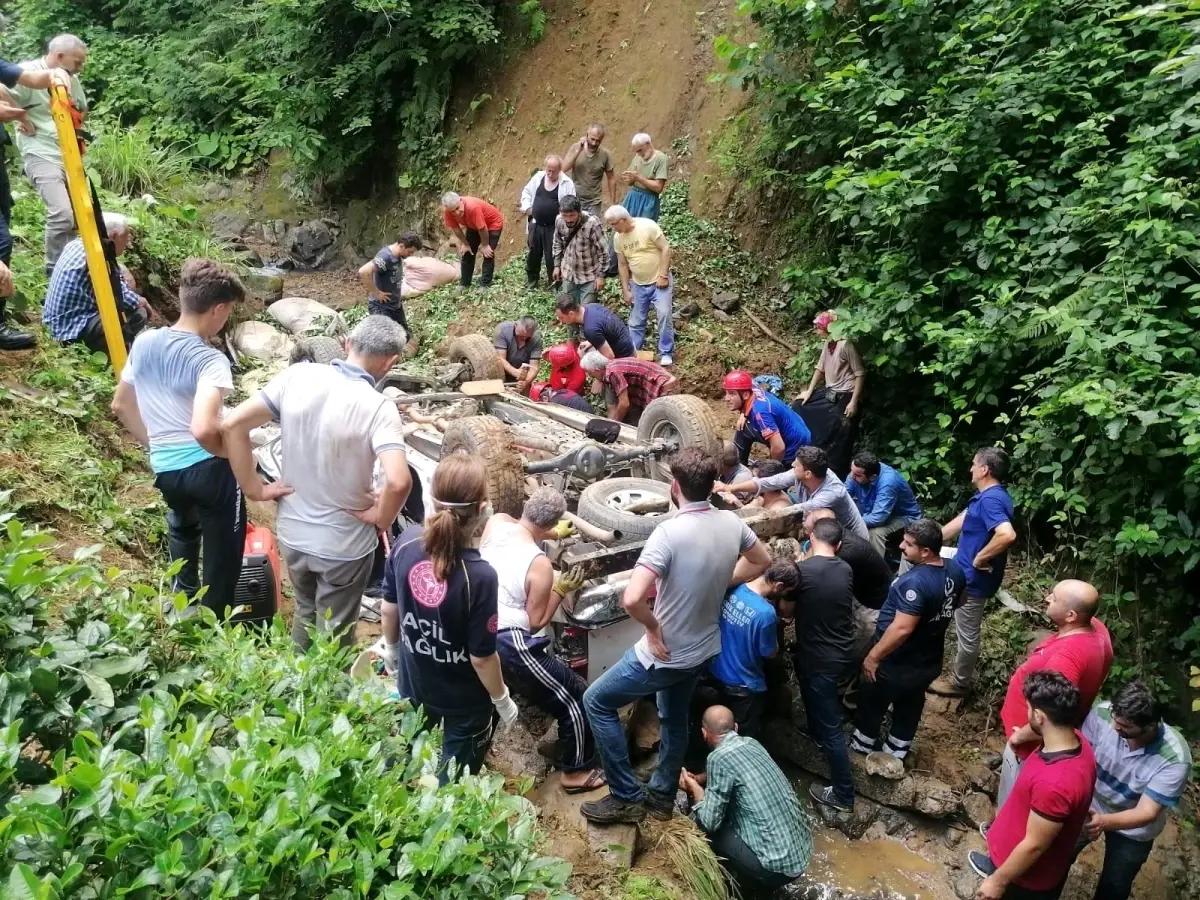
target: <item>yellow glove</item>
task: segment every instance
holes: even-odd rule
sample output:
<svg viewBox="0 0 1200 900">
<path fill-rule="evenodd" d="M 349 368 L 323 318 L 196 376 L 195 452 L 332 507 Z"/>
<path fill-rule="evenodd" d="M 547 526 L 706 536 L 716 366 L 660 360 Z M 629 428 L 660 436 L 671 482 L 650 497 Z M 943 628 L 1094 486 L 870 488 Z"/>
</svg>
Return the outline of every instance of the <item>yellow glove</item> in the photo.
<svg viewBox="0 0 1200 900">
<path fill-rule="evenodd" d="M 563 518 L 555 525 L 552 531 L 556 538 L 560 540 L 577 533 L 575 526 L 569 519 Z"/>
<path fill-rule="evenodd" d="M 571 593 L 581 588 L 585 580 L 580 566 L 574 566 L 568 572 L 559 573 L 554 583 L 552 590 L 561 597 L 565 597 Z"/>
</svg>

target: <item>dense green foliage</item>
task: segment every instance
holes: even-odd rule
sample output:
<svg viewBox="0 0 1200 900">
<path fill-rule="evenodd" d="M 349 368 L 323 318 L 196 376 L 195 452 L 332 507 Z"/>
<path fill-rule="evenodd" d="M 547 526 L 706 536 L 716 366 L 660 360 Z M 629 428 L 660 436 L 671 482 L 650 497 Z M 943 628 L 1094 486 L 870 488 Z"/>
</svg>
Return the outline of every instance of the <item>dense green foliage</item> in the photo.
<svg viewBox="0 0 1200 900">
<path fill-rule="evenodd" d="M 756 87 L 762 141 L 747 161 L 746 174 L 789 198 L 794 222 L 808 237 L 804 258 L 783 273 L 798 316 L 831 304 L 842 309 L 841 331 L 858 339 L 870 368 L 866 418 L 875 448 L 913 474 L 933 507 L 948 512 L 962 503 L 967 460 L 976 445 L 998 442 L 1014 453 L 1016 498 L 1030 533 L 1058 569 L 1091 576 L 1108 596 L 1107 616 L 1126 654 L 1198 658 L 1200 642 L 1194 587 L 1200 548 L 1200 356 L 1195 321 L 1200 309 L 1200 179 L 1200 108 L 1173 55 L 1191 42 L 1186 20 L 1138 13 L 1135 1 L 1088 0 L 1067 4 L 1038 0 L 788 0 L 746 0 L 740 5 L 761 27 L 761 42 L 742 46 L 718 39 L 732 77 Z"/>
<path fill-rule="evenodd" d="M 434 774 L 436 741 L 422 727 L 420 714 L 392 700 L 375 683 L 348 678 L 344 651 L 320 637 L 311 653 L 297 657 L 281 619 L 264 634 L 216 624 L 210 613 L 172 621 L 160 613 L 161 592 L 97 570 L 82 551 L 71 565 L 51 564 L 48 535 L 28 532 L 7 513 L 0 542 L 0 862 L 12 900 L 108 897 L 354 897 L 503 898 L 531 894 L 556 898 L 570 871 L 566 863 L 536 855 L 535 812 L 524 798 L 506 793 L 498 776 L 469 777 L 440 789 Z"/>
<path fill-rule="evenodd" d="M 453 77 L 498 38 L 495 0 L 209 0 L 17 0 L 14 4 L 18 30 L 12 43 L 24 53 L 38 52 L 40 42 L 59 31 L 71 31 L 88 40 L 91 50 L 84 81 L 100 118 L 145 126 L 161 145 L 181 144 L 206 164 L 231 172 L 257 162 L 274 150 L 286 150 L 307 173 L 339 181 L 351 176 L 387 181 L 397 161 L 419 175 L 444 158 L 449 149 L 440 132 Z M 544 27 L 544 15 L 536 1 L 521 8 L 534 27 Z"/>
</svg>

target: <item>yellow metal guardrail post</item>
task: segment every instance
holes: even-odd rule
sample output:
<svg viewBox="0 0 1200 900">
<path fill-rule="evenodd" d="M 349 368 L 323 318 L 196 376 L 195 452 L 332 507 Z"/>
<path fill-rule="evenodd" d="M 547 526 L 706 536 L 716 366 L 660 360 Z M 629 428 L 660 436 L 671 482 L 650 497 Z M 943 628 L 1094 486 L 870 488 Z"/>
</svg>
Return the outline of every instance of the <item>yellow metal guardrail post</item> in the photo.
<svg viewBox="0 0 1200 900">
<path fill-rule="evenodd" d="M 71 112 L 71 101 L 66 88 L 55 83 L 50 89 L 51 106 L 78 233 L 82 239 L 90 276 L 115 378 L 119 378 L 126 361 L 126 349 L 112 284 L 83 163 L 81 150 Z"/>
</svg>

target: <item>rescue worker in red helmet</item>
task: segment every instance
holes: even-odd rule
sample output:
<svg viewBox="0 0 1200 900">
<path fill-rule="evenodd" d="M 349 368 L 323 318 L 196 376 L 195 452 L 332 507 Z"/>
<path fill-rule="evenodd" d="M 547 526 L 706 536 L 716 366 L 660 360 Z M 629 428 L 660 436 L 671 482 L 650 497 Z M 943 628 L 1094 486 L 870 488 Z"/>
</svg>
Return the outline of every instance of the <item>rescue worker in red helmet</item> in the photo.
<svg viewBox="0 0 1200 900">
<path fill-rule="evenodd" d="M 785 402 L 774 394 L 755 386 L 751 374 L 744 370 L 733 370 L 726 375 L 723 382 L 725 404 L 740 415 L 734 441 L 738 448 L 741 461 L 746 462 L 753 443 L 764 443 L 769 449 L 771 458 L 790 465 L 798 449 L 812 442 L 811 434 L 803 419 Z"/>
<path fill-rule="evenodd" d="M 569 343 L 561 343 L 551 347 L 544 353 L 551 366 L 551 372 L 548 384 L 555 390 L 568 390 L 577 394 L 581 394 L 587 382 L 587 374 L 579 364 L 580 358 L 576 347 Z"/>
</svg>

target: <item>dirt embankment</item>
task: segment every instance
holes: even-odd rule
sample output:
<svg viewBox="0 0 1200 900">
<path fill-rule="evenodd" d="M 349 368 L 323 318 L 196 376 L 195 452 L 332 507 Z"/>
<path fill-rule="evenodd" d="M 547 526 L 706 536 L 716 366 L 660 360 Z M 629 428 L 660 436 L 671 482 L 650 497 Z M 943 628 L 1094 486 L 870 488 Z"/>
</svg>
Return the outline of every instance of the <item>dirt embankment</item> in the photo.
<svg viewBox="0 0 1200 900">
<path fill-rule="evenodd" d="M 460 89 L 449 125 L 460 146 L 446 181 L 457 189 L 488 198 L 503 210 L 510 223 L 503 241 L 502 257 L 525 251 L 520 228 L 515 226 L 520 189 L 549 153 L 564 153 L 592 121 L 607 127 L 606 143 L 618 172 L 631 160 L 630 139 L 637 132 L 647 132 L 671 160 L 671 177 L 690 181 L 692 207 L 702 216 L 723 205 L 734 185 L 716 167 L 712 143 L 725 119 L 740 107 L 744 94 L 707 80 L 714 67 L 713 37 L 741 26 L 732 3 L 722 0 L 544 0 L 549 18 L 543 39 L 534 46 L 512 54 L 506 63 Z"/>
</svg>

